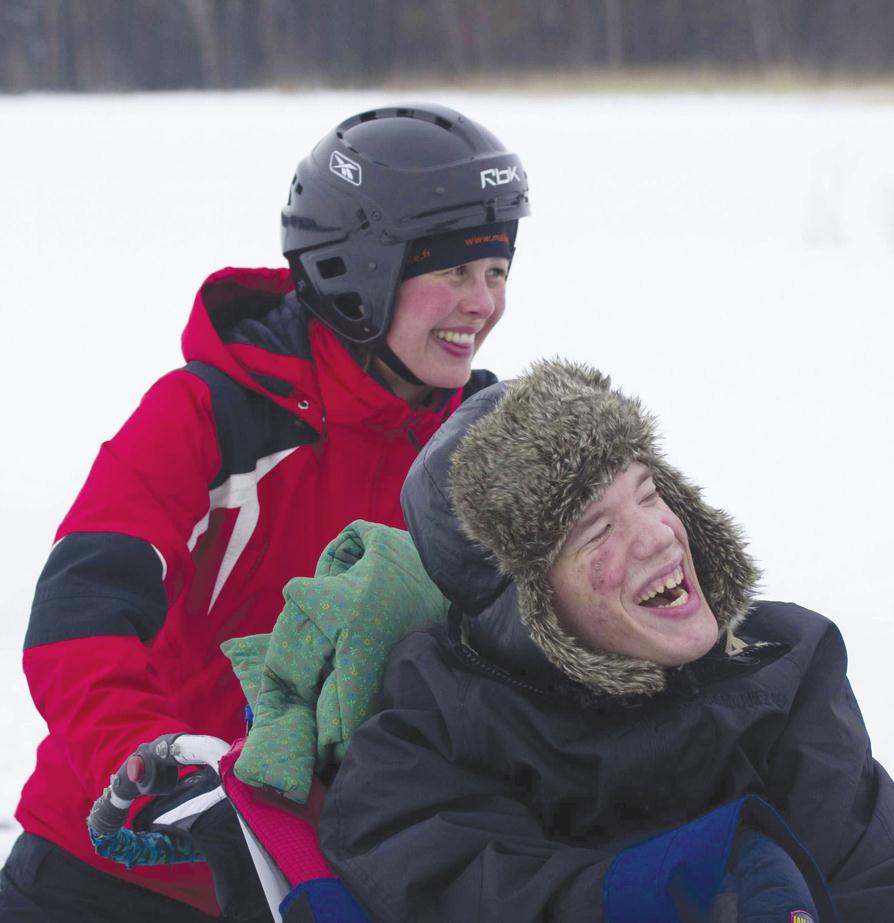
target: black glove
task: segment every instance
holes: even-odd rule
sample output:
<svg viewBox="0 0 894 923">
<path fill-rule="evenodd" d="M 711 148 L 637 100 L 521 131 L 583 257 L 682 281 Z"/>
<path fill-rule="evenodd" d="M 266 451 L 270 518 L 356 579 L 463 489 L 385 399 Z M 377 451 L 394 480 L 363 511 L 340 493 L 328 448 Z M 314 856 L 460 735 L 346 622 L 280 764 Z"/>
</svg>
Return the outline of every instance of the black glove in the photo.
<svg viewBox="0 0 894 923">
<path fill-rule="evenodd" d="M 217 775 L 209 766 L 181 779 L 171 793 L 156 797 L 144 807 L 134 819 L 133 830 L 161 830 L 189 838 L 205 858 L 212 872 L 216 897 L 224 917 L 242 923 L 270 923 L 272 917 L 243 834 L 233 807 L 225 798 L 206 808 L 202 802 L 221 786 Z"/>
</svg>

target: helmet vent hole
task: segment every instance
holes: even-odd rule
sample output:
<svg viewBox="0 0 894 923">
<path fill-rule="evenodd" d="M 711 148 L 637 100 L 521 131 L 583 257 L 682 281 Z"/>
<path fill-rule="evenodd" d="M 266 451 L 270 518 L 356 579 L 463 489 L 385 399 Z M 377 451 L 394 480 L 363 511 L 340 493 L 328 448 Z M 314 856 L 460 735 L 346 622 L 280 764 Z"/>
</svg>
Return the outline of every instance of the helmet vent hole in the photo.
<svg viewBox="0 0 894 923">
<path fill-rule="evenodd" d="M 437 126 L 447 130 L 452 130 L 452 123 L 449 121 L 441 117 L 435 117 L 434 122 Z"/>
<path fill-rule="evenodd" d="M 356 215 L 361 223 L 360 228 L 362 230 L 367 230 L 370 225 L 368 218 L 364 210 L 362 208 L 357 210 Z"/>
<path fill-rule="evenodd" d="M 319 261 L 316 265 L 317 270 L 323 279 L 332 279 L 346 274 L 346 267 L 344 262 L 341 257 L 333 257 Z"/>
<path fill-rule="evenodd" d="M 365 310 L 361 298 L 357 292 L 349 292 L 338 295 L 334 299 L 334 304 L 337 311 L 348 320 L 355 321 L 362 320 L 365 316 Z"/>
</svg>

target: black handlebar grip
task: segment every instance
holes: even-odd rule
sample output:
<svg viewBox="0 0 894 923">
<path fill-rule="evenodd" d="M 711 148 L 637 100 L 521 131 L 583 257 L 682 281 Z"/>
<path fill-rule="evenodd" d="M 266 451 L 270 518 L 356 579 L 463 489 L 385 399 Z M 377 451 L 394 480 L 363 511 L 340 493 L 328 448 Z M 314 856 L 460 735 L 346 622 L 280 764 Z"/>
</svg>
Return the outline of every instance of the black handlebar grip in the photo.
<svg viewBox="0 0 894 923">
<path fill-rule="evenodd" d="M 177 735 L 166 735 L 150 743 L 140 745 L 135 752 L 125 763 L 123 768 L 128 779 L 136 788 L 140 794 L 147 795 L 166 794 L 174 788 L 179 778 L 179 765 L 170 753 L 170 744 Z"/>
<path fill-rule="evenodd" d="M 141 744 L 137 749 L 124 763 L 112 779 L 111 787 L 114 795 L 131 801 L 139 795 L 156 795 L 168 793 L 176 786 L 179 778 L 179 764 L 171 753 L 171 746 L 180 733 L 175 733 L 160 736 L 150 743 Z"/>
<path fill-rule="evenodd" d="M 179 781 L 179 765 L 172 752 L 172 744 L 182 733 L 173 733 L 160 736 L 151 742 L 142 744 L 124 762 L 117 772 L 111 777 L 110 784 L 93 805 L 88 820 L 91 827 L 99 835 L 114 834 L 123 826 L 132 803 L 139 795 L 160 795 L 172 791 Z"/>
</svg>

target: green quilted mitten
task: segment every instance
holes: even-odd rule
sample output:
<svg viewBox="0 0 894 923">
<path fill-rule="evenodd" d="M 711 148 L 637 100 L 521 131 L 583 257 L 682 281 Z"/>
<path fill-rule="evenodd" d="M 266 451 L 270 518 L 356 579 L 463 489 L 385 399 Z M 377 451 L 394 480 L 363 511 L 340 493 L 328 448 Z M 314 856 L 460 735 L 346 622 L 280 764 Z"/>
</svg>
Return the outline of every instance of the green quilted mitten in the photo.
<svg viewBox="0 0 894 923">
<path fill-rule="evenodd" d="M 254 712 L 262 681 L 264 661 L 270 637 L 268 633 L 231 639 L 220 644 L 221 650 L 230 661 L 234 672 L 240 682 L 247 702 Z"/>
<path fill-rule="evenodd" d="M 237 776 L 252 785 L 274 788 L 296 801 L 306 801 L 314 769 L 320 770 L 341 759 L 353 731 L 377 709 L 385 661 L 392 646 L 411 630 L 427 627 L 445 619 L 449 604 L 425 573 L 411 539 L 406 531 L 356 520 L 324 550 L 313 578 L 295 578 L 284 587 L 285 606 L 270 636 L 253 727 L 235 769 Z"/>
</svg>

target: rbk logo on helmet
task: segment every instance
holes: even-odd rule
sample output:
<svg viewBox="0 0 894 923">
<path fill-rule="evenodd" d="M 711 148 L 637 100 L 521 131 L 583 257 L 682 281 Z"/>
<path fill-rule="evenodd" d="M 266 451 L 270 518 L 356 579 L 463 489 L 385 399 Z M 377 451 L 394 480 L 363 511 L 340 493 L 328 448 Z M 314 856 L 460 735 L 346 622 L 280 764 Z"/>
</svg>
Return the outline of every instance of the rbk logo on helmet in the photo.
<svg viewBox="0 0 894 923">
<path fill-rule="evenodd" d="M 514 181 L 520 181 L 517 170 L 517 165 L 512 165 L 503 169 L 497 168 L 491 168 L 480 171 L 481 183 L 481 187 L 502 185 Z"/>
<path fill-rule="evenodd" d="M 362 179 L 362 170 L 360 165 L 345 155 L 333 150 L 330 158 L 329 167 L 330 171 L 353 185 L 357 186 L 361 185 Z"/>
<path fill-rule="evenodd" d="M 814 919 L 811 914 L 804 910 L 792 911 L 790 918 L 790 923 L 814 923 Z"/>
</svg>

